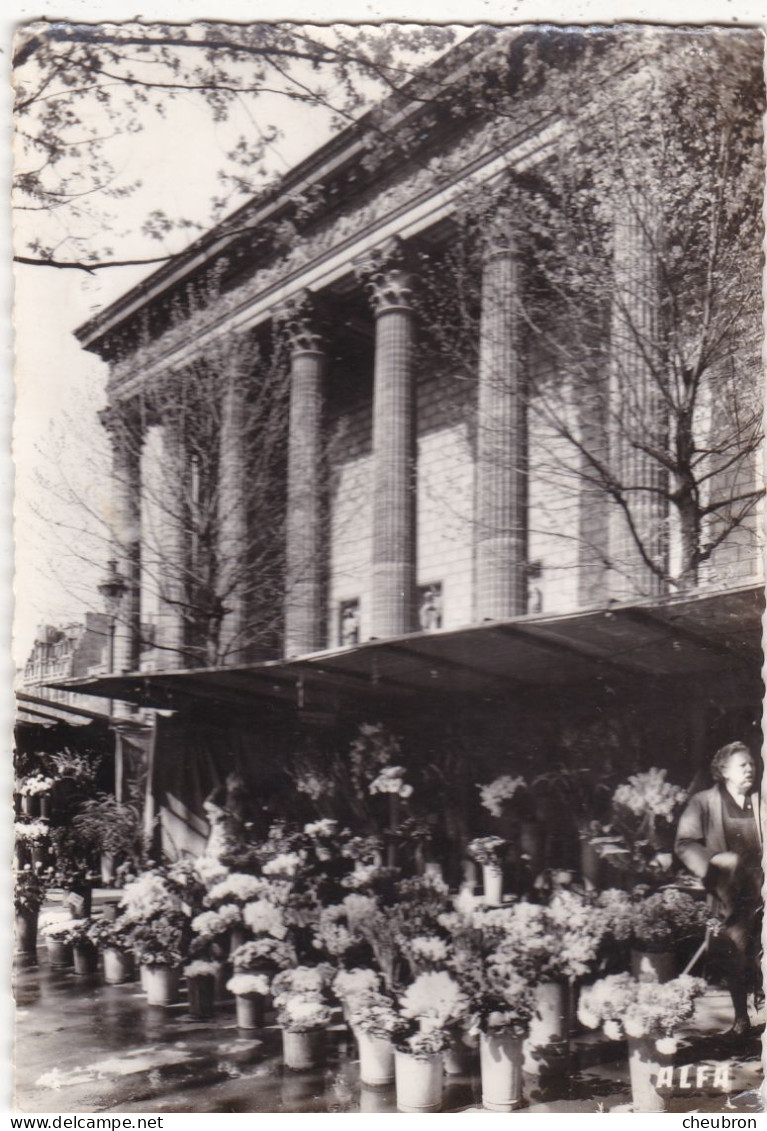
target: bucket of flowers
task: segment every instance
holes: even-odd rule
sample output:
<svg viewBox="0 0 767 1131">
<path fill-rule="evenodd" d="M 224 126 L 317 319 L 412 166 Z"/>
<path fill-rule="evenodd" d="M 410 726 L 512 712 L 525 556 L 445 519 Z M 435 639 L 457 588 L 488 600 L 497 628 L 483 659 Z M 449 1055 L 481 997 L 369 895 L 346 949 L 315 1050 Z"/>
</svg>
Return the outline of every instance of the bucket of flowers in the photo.
<svg viewBox="0 0 767 1131">
<path fill-rule="evenodd" d="M 108 984 L 122 984 L 133 980 L 135 973 L 135 960 L 132 948 L 130 925 L 120 918 L 110 920 L 104 917 L 91 919 L 90 940 L 102 951 L 104 981 Z"/>
<path fill-rule="evenodd" d="M 601 1026 L 606 1038 L 613 1040 L 628 1039 L 632 1103 L 634 1112 L 658 1112 L 666 1110 L 662 1091 L 663 1069 L 670 1065 L 676 1048 L 676 1035 L 681 1027 L 692 1018 L 696 1000 L 706 989 L 705 980 L 684 975 L 662 984 L 655 981 L 641 981 L 626 973 L 607 976 L 582 990 L 579 1008 L 579 1018 L 588 1028 L 595 1029 Z"/>
<path fill-rule="evenodd" d="M 229 991 L 235 995 L 237 1028 L 245 1030 L 263 1028 L 264 1021 L 265 1001 L 270 989 L 270 979 L 265 973 L 246 972 L 236 972 L 229 980 L 227 984 Z"/>
<path fill-rule="evenodd" d="M 487 906 L 500 906 L 503 901 L 503 858 L 508 845 L 508 841 L 496 836 L 487 836 L 473 839 L 468 846 L 469 855 L 482 866 L 484 899 Z"/>
<path fill-rule="evenodd" d="M 48 963 L 52 969 L 62 969 L 70 967 L 73 962 L 72 947 L 65 937 L 72 919 L 71 915 L 67 912 L 51 912 L 41 917 L 39 923 L 39 936 L 45 939 Z"/>
<path fill-rule="evenodd" d="M 177 1001 L 180 970 L 188 951 L 191 932 L 189 916 L 186 912 L 179 885 L 168 875 L 168 870 L 153 868 L 144 872 L 123 888 L 120 902 L 122 923 L 131 948 L 141 966 L 142 982 L 149 1005 L 168 1006 Z"/>
<path fill-rule="evenodd" d="M 456 1028 L 464 1022 L 470 1004 L 458 981 L 444 970 L 423 973 L 397 995 L 396 1002 L 399 1023 L 393 1034 L 395 1053 L 396 1102 L 398 1110 L 405 1112 L 436 1112 L 442 1109 L 443 1072 L 443 1057 L 452 1042 Z"/>
<path fill-rule="evenodd" d="M 51 792 L 54 784 L 53 779 L 39 772 L 36 772 L 22 780 L 19 789 L 22 813 L 31 816 L 39 816 L 46 819 L 50 817 Z"/>
<path fill-rule="evenodd" d="M 43 868 L 46 863 L 47 845 L 50 829 L 47 821 L 34 819 L 30 820 L 17 821 L 14 827 L 17 850 L 17 860 L 21 866 L 29 862 L 35 867 Z"/>
<path fill-rule="evenodd" d="M 228 951 L 230 955 L 250 937 L 243 919 L 243 908 L 252 900 L 256 899 L 269 884 L 264 879 L 245 873 L 232 872 L 214 884 L 207 892 L 203 901 L 205 907 L 211 910 L 212 914 L 204 910 L 195 920 L 198 926 L 192 925 L 195 932 L 210 938 L 218 936 L 222 946 L 228 941 Z"/>
<path fill-rule="evenodd" d="M 687 790 L 666 780 L 667 770 L 655 767 L 646 771 L 632 775 L 614 791 L 612 802 L 612 824 L 623 840 L 612 847 L 609 862 L 624 873 L 628 871 L 627 886 L 642 882 L 656 886 L 668 881 L 668 874 L 673 862 L 672 851 L 673 835 L 678 813 L 687 798 Z"/>
<path fill-rule="evenodd" d="M 325 1032 L 332 1019 L 332 1009 L 326 994 L 336 971 L 328 964 L 321 964 L 313 967 L 303 966 L 281 971 L 273 980 L 271 988 L 277 1013 L 277 1022 L 282 1030 L 283 1048 L 283 1062 L 286 1069 L 301 1070 L 316 1067 L 324 1058 L 324 1046 Z"/>
<path fill-rule="evenodd" d="M 344 993 L 348 987 L 349 995 L 346 999 L 350 1026 L 357 1040 L 360 1064 L 360 1084 L 370 1087 L 380 1087 L 391 1083 L 395 1078 L 395 1059 L 393 1037 L 401 1031 L 402 1023 L 391 996 L 380 990 L 380 979 L 373 970 L 357 970 L 349 972 L 349 980 L 344 982 Z M 333 987 L 341 976 L 344 972 L 340 972 Z"/>
<path fill-rule="evenodd" d="M 677 948 L 693 941 L 700 942 L 709 922 L 709 912 L 705 903 L 694 899 L 689 893 L 673 888 L 667 888 L 632 903 L 631 912 L 631 955 L 632 973 L 641 980 L 671 981 L 677 970 Z"/>
<path fill-rule="evenodd" d="M 184 967 L 183 972 L 186 978 L 189 1012 L 191 1016 L 197 1019 L 208 1019 L 214 1015 L 216 995 L 216 982 L 221 966 L 219 962 L 209 959 L 199 958 L 193 960 Z"/>
<path fill-rule="evenodd" d="M 72 919 L 63 938 L 72 947 L 74 974 L 81 976 L 87 976 L 96 973 L 98 969 L 98 951 L 92 937 L 93 920 L 90 918 Z"/>
<path fill-rule="evenodd" d="M 19 965 L 36 965 L 37 961 L 36 947 L 39 912 L 45 897 L 46 885 L 42 870 L 27 864 L 22 867 L 14 869 L 14 896 L 16 949 L 15 959 Z"/>
</svg>

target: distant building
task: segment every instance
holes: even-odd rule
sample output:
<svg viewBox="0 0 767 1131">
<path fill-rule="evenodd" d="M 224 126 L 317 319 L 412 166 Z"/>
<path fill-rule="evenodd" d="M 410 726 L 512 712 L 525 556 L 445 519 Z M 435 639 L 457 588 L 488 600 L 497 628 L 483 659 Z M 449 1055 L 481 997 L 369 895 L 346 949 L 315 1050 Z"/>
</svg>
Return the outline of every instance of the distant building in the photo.
<svg viewBox="0 0 767 1131">
<path fill-rule="evenodd" d="M 108 668 L 109 620 L 106 614 L 86 612 L 84 622 L 73 622 L 60 626 L 45 624 L 38 627 L 32 649 L 21 673 L 20 686 L 26 692 L 33 693 L 37 690 L 47 699 L 53 702 L 75 706 L 103 714 L 107 713 L 104 699 L 75 693 L 60 687 L 51 687 L 51 681 L 57 679 L 92 676 L 106 672 Z"/>
</svg>

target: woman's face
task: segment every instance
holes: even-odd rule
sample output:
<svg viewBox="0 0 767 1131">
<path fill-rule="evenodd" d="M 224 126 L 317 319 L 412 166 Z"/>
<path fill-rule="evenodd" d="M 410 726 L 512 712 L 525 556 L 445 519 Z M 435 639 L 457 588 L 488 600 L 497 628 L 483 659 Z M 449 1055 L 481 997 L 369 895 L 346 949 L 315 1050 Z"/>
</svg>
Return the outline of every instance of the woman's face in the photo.
<svg viewBox="0 0 767 1131">
<path fill-rule="evenodd" d="M 753 786 L 755 773 L 754 762 L 750 754 L 738 752 L 731 755 L 722 771 L 722 776 L 725 783 L 733 788 L 742 792 L 748 792 Z"/>
</svg>

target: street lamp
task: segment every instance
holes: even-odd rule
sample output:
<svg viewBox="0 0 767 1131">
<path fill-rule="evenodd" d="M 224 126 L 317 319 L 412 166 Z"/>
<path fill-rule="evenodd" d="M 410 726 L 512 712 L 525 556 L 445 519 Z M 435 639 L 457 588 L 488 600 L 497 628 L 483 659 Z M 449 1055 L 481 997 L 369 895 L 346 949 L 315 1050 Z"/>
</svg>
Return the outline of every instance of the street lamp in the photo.
<svg viewBox="0 0 767 1131">
<path fill-rule="evenodd" d="M 109 621 L 109 638 L 108 671 L 111 675 L 114 670 L 114 647 L 116 624 L 122 601 L 128 588 L 126 581 L 118 570 L 116 560 L 112 559 L 107 562 L 107 575 L 97 588 L 104 601 Z"/>
</svg>

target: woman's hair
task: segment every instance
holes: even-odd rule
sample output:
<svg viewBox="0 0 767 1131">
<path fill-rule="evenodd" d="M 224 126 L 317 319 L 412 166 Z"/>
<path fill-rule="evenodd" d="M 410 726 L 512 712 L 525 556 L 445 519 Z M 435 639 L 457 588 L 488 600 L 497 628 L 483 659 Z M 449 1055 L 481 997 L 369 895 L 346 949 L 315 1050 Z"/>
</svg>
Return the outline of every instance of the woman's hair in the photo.
<svg viewBox="0 0 767 1131">
<path fill-rule="evenodd" d="M 737 741 L 728 744 L 719 749 L 716 753 L 711 764 L 711 774 L 715 782 L 720 783 L 724 780 L 723 772 L 731 757 L 736 754 L 744 754 L 752 759 L 751 751 L 743 742 Z"/>
</svg>

